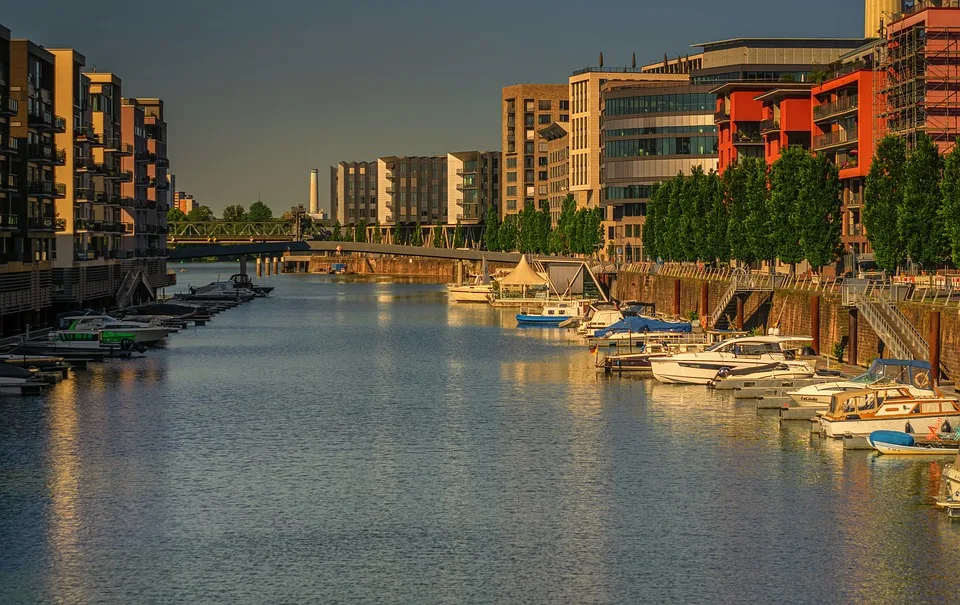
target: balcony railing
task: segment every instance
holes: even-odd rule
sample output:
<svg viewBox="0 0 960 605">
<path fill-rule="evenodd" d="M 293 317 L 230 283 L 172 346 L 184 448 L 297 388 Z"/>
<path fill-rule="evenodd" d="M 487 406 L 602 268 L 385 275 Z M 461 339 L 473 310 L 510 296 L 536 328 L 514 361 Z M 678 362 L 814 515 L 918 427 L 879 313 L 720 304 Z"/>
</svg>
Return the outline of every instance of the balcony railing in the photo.
<svg viewBox="0 0 960 605">
<path fill-rule="evenodd" d="M 54 227 L 55 231 L 66 231 L 66 219 L 60 218 L 56 218 L 54 222 Z"/>
<path fill-rule="evenodd" d="M 813 146 L 815 150 L 823 149 L 834 146 L 856 143 L 858 140 L 858 132 L 856 128 L 850 128 L 850 129 L 831 132 L 816 136 L 813 141 Z"/>
<path fill-rule="evenodd" d="M 10 174 L 0 173 L 0 190 L 11 192 L 15 192 L 19 191 L 18 180 L 18 176 L 14 174 Z"/>
<path fill-rule="evenodd" d="M 11 136 L 4 137 L 0 134 L 0 153 L 17 154 L 20 147 L 18 139 Z"/>
<path fill-rule="evenodd" d="M 18 228 L 19 224 L 19 216 L 15 214 L 0 214 L 0 227 L 9 229 L 14 228 Z"/>
<path fill-rule="evenodd" d="M 780 124 L 779 120 L 773 119 L 767 119 L 760 122 L 759 130 L 761 135 L 766 134 L 770 132 L 780 132 Z"/>
<path fill-rule="evenodd" d="M 82 187 L 78 187 L 74 189 L 75 194 L 74 196 L 76 200 L 93 201 L 95 193 L 93 189 Z"/>
<path fill-rule="evenodd" d="M 66 131 L 66 119 L 60 116 L 54 115 L 53 118 L 52 128 L 55 132 L 62 133 Z"/>
<path fill-rule="evenodd" d="M 714 121 L 717 122 L 727 121 L 730 120 L 730 115 L 729 110 L 725 109 L 718 110 L 714 114 Z"/>
<path fill-rule="evenodd" d="M 36 230 L 54 230 L 54 217 L 29 217 L 28 222 L 29 229 Z"/>
<path fill-rule="evenodd" d="M 18 100 L 8 96 L 0 96 L 0 115 L 13 116 L 17 114 L 19 110 L 19 105 Z"/>
<path fill-rule="evenodd" d="M 76 171 L 81 172 L 85 172 L 92 171 L 94 166 L 94 162 L 92 158 L 89 157 L 75 156 L 74 165 Z"/>
<path fill-rule="evenodd" d="M 734 144 L 763 144 L 763 139 L 760 131 L 752 131 L 738 130 L 734 135 Z"/>
<path fill-rule="evenodd" d="M 131 182 L 133 178 L 133 174 L 132 171 L 126 170 L 119 170 L 117 177 L 119 181 L 126 182 Z"/>
<path fill-rule="evenodd" d="M 116 150 L 116 154 L 123 156 L 129 156 L 133 155 L 134 151 L 133 145 L 126 143 L 120 143 Z"/>
<path fill-rule="evenodd" d="M 813 111 L 814 121 L 821 121 L 854 110 L 858 109 L 858 95 L 854 94 L 849 96 L 843 97 L 836 101 L 816 106 L 814 106 Z"/>
<path fill-rule="evenodd" d="M 169 158 L 157 158 L 156 163 L 157 167 L 164 168 L 169 168 Z"/>
<path fill-rule="evenodd" d="M 76 128 L 76 139 L 81 142 L 89 142 L 97 145 L 100 141 L 99 135 L 95 133 L 92 127 L 88 126 Z"/>
</svg>

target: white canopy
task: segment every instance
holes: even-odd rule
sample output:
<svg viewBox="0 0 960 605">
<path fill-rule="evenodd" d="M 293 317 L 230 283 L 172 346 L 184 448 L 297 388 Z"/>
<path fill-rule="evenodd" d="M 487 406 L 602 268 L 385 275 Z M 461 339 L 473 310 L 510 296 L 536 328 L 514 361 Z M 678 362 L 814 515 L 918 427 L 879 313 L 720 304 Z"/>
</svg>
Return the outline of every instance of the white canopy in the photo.
<svg viewBox="0 0 960 605">
<path fill-rule="evenodd" d="M 522 256 L 520 261 L 514 269 L 500 280 L 501 285 L 527 286 L 542 285 L 548 285 L 547 279 L 542 276 L 533 269 L 528 263 L 525 256 Z"/>
</svg>

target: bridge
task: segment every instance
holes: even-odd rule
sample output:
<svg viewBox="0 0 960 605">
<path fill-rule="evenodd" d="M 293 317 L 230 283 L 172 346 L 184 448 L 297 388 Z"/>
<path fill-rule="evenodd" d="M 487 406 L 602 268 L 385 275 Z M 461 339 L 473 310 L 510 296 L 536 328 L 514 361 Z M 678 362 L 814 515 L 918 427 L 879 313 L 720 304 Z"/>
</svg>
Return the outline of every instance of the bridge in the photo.
<svg viewBox="0 0 960 605">
<path fill-rule="evenodd" d="M 485 258 L 492 262 L 518 263 L 520 259 L 520 253 L 491 252 L 471 249 L 456 249 L 357 242 L 344 242 L 315 240 L 299 241 L 292 241 L 231 243 L 227 242 L 207 243 L 206 242 L 177 246 L 169 251 L 168 260 L 174 261 L 213 257 L 263 256 L 279 256 L 288 252 L 292 254 L 305 255 L 316 253 L 361 253 L 400 256 L 411 256 L 457 260 L 467 260 L 478 261 Z"/>
<path fill-rule="evenodd" d="M 287 221 L 254 221 L 232 222 L 215 220 L 211 221 L 177 221 L 168 223 L 168 242 L 172 244 L 246 242 L 291 242 L 310 237 L 329 237 L 329 231 L 308 221 L 299 221 L 295 219 Z"/>
</svg>

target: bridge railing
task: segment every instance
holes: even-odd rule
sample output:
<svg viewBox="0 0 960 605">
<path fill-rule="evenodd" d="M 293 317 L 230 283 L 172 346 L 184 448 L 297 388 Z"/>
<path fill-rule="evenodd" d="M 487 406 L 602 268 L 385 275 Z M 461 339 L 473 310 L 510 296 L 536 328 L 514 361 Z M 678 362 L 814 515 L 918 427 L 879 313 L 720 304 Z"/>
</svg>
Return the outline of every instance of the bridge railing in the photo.
<svg viewBox="0 0 960 605">
<path fill-rule="evenodd" d="M 294 222 L 282 221 L 246 221 L 238 222 L 216 221 L 177 221 L 168 223 L 169 231 L 168 238 L 172 240 L 183 239 L 262 238 L 292 238 L 296 236 L 296 227 Z"/>
</svg>

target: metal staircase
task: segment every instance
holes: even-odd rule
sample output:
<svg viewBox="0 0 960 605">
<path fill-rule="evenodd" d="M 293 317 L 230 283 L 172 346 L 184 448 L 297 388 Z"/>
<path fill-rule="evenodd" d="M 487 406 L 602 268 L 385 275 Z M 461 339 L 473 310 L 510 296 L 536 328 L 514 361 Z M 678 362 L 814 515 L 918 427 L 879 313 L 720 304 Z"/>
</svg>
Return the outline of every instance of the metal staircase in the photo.
<svg viewBox="0 0 960 605">
<path fill-rule="evenodd" d="M 155 297 L 154 291 L 145 278 L 142 270 L 136 269 L 127 272 L 117 292 L 116 300 L 118 308 L 123 308 L 129 306 L 138 287 L 142 284 L 148 292 L 151 299 Z"/>
<path fill-rule="evenodd" d="M 736 312 L 735 308 L 731 309 L 737 295 L 742 293 L 757 292 L 773 292 L 773 278 L 769 276 L 754 275 L 741 270 L 731 276 L 729 285 L 721 297 L 711 317 L 710 328 L 715 329 L 729 329 L 729 322 L 725 321 L 726 316 Z"/>
</svg>

